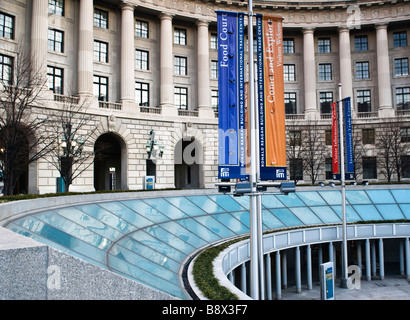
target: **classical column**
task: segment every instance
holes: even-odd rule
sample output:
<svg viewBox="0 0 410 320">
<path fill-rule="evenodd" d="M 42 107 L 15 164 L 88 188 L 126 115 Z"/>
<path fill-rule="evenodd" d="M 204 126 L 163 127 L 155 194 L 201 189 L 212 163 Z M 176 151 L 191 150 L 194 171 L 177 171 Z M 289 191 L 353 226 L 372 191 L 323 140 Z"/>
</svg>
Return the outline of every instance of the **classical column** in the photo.
<svg viewBox="0 0 410 320">
<path fill-rule="evenodd" d="M 308 244 L 306 248 L 307 250 L 307 288 L 308 290 L 312 290 L 313 285 L 312 284 L 312 261 L 311 246 L 309 245 Z"/>
<path fill-rule="evenodd" d="M 281 300 L 282 296 L 281 291 L 281 258 L 280 251 L 278 250 L 275 255 L 275 268 L 276 286 L 276 298 L 277 300 Z"/>
<path fill-rule="evenodd" d="M 173 115 L 177 115 L 177 111 L 174 105 L 173 70 L 173 44 L 172 21 L 172 15 L 163 12 L 160 16 L 161 23 L 160 32 L 160 104 L 162 108 L 163 114 Z"/>
<path fill-rule="evenodd" d="M 43 73 L 45 77 L 47 73 L 47 63 L 48 37 L 47 39 L 48 31 L 48 1 L 44 0 L 33 0 L 32 5 L 31 37 L 31 55 L 35 64 L 34 68 L 34 72 L 38 72 Z"/>
<path fill-rule="evenodd" d="M 351 56 L 350 39 L 350 35 L 348 27 L 339 27 L 339 53 L 340 75 L 340 81 L 342 85 L 342 98 L 351 97 L 353 100 L 352 83 L 352 71 Z"/>
<path fill-rule="evenodd" d="M 300 248 L 298 245 L 295 249 L 295 269 L 296 287 L 296 291 L 297 293 L 301 293 L 301 261 Z"/>
<path fill-rule="evenodd" d="M 383 280 L 384 278 L 384 255 L 383 240 L 381 237 L 379 240 L 379 267 L 380 279 Z"/>
<path fill-rule="evenodd" d="M 371 240 L 367 239 L 365 241 L 365 247 L 366 265 L 366 277 L 367 281 L 370 281 L 371 279 L 371 260 L 370 245 L 370 241 Z"/>
<path fill-rule="evenodd" d="M 121 7 L 122 12 L 121 21 L 121 86 L 121 101 L 135 101 L 135 82 L 134 78 L 135 60 L 134 37 L 134 7 L 128 4 L 123 4 Z"/>
<path fill-rule="evenodd" d="M 314 41 L 314 28 L 303 28 L 303 52 L 304 74 L 304 83 L 305 105 L 305 114 L 308 119 L 315 118 L 318 114 L 317 110 L 316 95 L 316 68 L 315 64 Z"/>
<path fill-rule="evenodd" d="M 392 94 L 390 76 L 389 54 L 388 49 L 388 45 L 387 24 L 377 24 L 376 27 L 376 39 L 377 61 L 378 92 L 379 94 L 379 117 L 389 117 L 394 116 L 394 111 L 392 107 Z"/>
<path fill-rule="evenodd" d="M 93 92 L 93 1 L 85 0 L 80 0 L 79 19 L 79 41 L 78 64 L 78 94 L 84 96 L 92 96 Z"/>
</svg>

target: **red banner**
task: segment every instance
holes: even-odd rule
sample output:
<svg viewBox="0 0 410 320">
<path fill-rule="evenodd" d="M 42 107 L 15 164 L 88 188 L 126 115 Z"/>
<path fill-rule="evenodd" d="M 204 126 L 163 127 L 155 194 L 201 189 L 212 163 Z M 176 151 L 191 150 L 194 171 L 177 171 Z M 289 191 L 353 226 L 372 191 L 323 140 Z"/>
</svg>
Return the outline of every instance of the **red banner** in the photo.
<svg viewBox="0 0 410 320">
<path fill-rule="evenodd" d="M 332 162 L 333 174 L 340 174 L 340 169 L 339 150 L 339 144 L 338 129 L 337 104 L 335 101 L 333 104 L 332 102 Z"/>
</svg>

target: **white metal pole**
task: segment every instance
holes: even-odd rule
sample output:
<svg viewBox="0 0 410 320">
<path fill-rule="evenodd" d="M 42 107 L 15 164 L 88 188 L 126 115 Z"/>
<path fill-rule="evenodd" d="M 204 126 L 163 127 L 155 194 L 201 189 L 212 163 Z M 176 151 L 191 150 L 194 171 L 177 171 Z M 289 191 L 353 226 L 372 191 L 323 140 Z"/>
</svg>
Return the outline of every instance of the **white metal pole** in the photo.
<svg viewBox="0 0 410 320">
<path fill-rule="evenodd" d="M 344 149 L 343 122 L 343 109 L 342 90 L 341 83 L 339 83 L 339 125 L 340 147 L 340 152 L 341 174 L 341 182 L 342 204 L 342 219 L 343 227 L 342 225 L 343 240 L 342 247 L 343 251 L 342 258 L 342 272 L 341 287 L 347 288 L 347 273 L 348 265 L 347 260 L 348 262 L 347 255 L 347 244 L 346 211 L 346 205 L 345 182 L 345 172 Z"/>
</svg>

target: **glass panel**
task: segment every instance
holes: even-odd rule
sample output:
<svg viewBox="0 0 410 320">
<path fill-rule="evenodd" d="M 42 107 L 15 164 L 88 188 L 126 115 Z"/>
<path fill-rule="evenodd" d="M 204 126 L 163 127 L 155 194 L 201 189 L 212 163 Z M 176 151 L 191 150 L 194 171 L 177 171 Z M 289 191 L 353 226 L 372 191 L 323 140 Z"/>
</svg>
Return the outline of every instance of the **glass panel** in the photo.
<svg viewBox="0 0 410 320">
<path fill-rule="evenodd" d="M 214 201 L 220 206 L 225 209 L 225 211 L 231 212 L 236 211 L 240 211 L 244 210 L 244 208 L 230 196 L 222 195 L 209 195 L 211 196 L 207 196 Z"/>
<path fill-rule="evenodd" d="M 288 207 L 296 207 L 305 206 L 305 204 L 300 200 L 296 194 L 297 193 L 290 193 L 287 195 L 277 195 L 276 197 L 283 203 Z"/>
<path fill-rule="evenodd" d="M 399 208 L 396 204 L 386 204 L 384 205 L 376 205 L 376 206 L 380 213 L 386 221 L 387 220 L 403 219 L 405 218 L 401 212 Z"/>
<path fill-rule="evenodd" d="M 373 205 L 355 205 L 354 207 L 355 209 L 362 218 L 362 219 L 366 221 L 379 220 L 384 220 Z"/>
<path fill-rule="evenodd" d="M 186 254 L 188 254 L 194 251 L 196 249 L 192 245 L 183 240 L 162 228 L 158 226 L 151 226 L 153 227 L 148 227 L 144 229 L 146 232 L 170 245 L 171 245 Z"/>
<path fill-rule="evenodd" d="M 362 220 L 360 216 L 359 216 L 353 208 L 352 206 L 348 205 L 346 205 L 346 218 L 347 222 L 363 221 Z M 331 206 L 331 207 L 336 213 L 340 219 L 341 221 L 342 219 L 342 206 Z"/>
<path fill-rule="evenodd" d="M 126 201 L 122 201 L 123 204 L 135 211 L 139 213 L 148 219 L 155 223 L 159 223 L 170 220 L 170 219 L 157 210 L 141 200 L 128 200 Z"/>
<path fill-rule="evenodd" d="M 225 210 L 219 206 L 213 201 L 206 196 L 193 196 L 187 198 L 200 207 L 200 208 L 208 213 L 220 213 L 225 212 Z"/>
<path fill-rule="evenodd" d="M 243 196 L 241 197 L 233 197 L 232 199 L 239 203 L 241 206 L 247 210 L 249 210 L 250 206 L 249 196 Z M 263 196 L 262 197 L 263 199 Z"/>
<path fill-rule="evenodd" d="M 170 198 L 165 198 L 165 200 L 169 202 L 176 207 L 183 211 L 186 215 L 190 216 L 194 216 L 206 214 L 203 210 L 184 197 L 174 197 Z"/>
<path fill-rule="evenodd" d="M 189 231 L 180 225 L 173 221 L 161 224 L 161 227 L 184 241 L 197 248 L 206 245 L 207 243 L 202 239 L 198 236 Z"/>
<path fill-rule="evenodd" d="M 226 227 L 211 216 L 202 216 L 200 217 L 195 217 L 195 220 L 214 232 L 215 233 L 222 238 L 225 238 L 230 237 L 236 235 L 232 231 L 227 228 Z"/>
<path fill-rule="evenodd" d="M 262 210 L 263 222 L 263 224 L 268 228 L 266 229 L 271 229 L 285 227 L 285 225 L 278 219 L 268 210 Z"/>
<path fill-rule="evenodd" d="M 410 204 L 400 204 L 400 207 L 402 211 L 406 218 L 406 219 L 410 219 Z"/>
<path fill-rule="evenodd" d="M 268 210 L 272 213 L 281 221 L 287 226 L 296 226 L 303 225 L 303 224 L 290 210 L 286 208 L 284 208 L 280 209 Z"/>
<path fill-rule="evenodd" d="M 105 202 L 99 203 L 100 206 L 107 210 L 111 212 L 115 215 L 127 221 L 131 224 L 138 228 L 144 227 L 152 224 L 152 222 L 148 220 L 134 211 L 125 206 L 119 202 Z"/>
<path fill-rule="evenodd" d="M 228 213 L 224 213 L 226 214 L 222 214 L 214 215 L 215 218 L 226 226 L 235 233 L 237 234 L 241 234 L 249 232 L 249 229 L 239 221 Z"/>
<path fill-rule="evenodd" d="M 374 203 L 395 203 L 395 201 L 389 190 L 366 190 L 367 195 L 368 195 L 373 202 Z"/>
<path fill-rule="evenodd" d="M 326 205 L 326 203 L 317 192 L 298 192 L 298 194 L 299 198 L 303 200 L 306 204 L 307 206 L 322 205 Z"/>
<path fill-rule="evenodd" d="M 394 196 L 397 202 L 400 203 L 410 203 L 410 189 L 404 189 L 400 190 L 391 190 L 391 192 Z"/>
<path fill-rule="evenodd" d="M 180 225 L 191 231 L 206 241 L 210 243 L 221 239 L 219 236 L 195 220 L 193 219 L 183 219 L 176 222 L 180 224 Z"/>
<path fill-rule="evenodd" d="M 168 202 L 161 198 L 158 198 L 154 199 L 144 199 L 144 202 L 151 206 L 162 213 L 170 219 L 177 219 L 185 217 L 188 217 L 183 212 Z"/>
<path fill-rule="evenodd" d="M 309 208 L 325 223 L 336 223 L 341 222 L 341 220 L 329 206 L 322 206 L 318 207 L 314 206 Z M 347 217 L 347 212 L 346 215 Z"/>
<path fill-rule="evenodd" d="M 239 212 L 232 212 L 231 215 L 235 217 L 237 219 L 248 228 L 250 227 L 250 216 L 249 211 L 241 211 Z"/>
<path fill-rule="evenodd" d="M 361 190 L 359 191 L 346 191 L 346 198 L 349 202 L 351 204 L 370 204 L 371 202 L 367 195 L 366 195 L 365 191 Z"/>
<path fill-rule="evenodd" d="M 284 207 L 283 203 L 278 200 L 274 195 L 262 195 L 262 205 L 266 208 L 282 208 Z"/>
<path fill-rule="evenodd" d="M 305 207 L 302 207 L 298 208 L 290 208 L 290 209 L 303 223 L 307 225 L 316 224 L 321 224 L 323 223 L 309 208 Z"/>
<path fill-rule="evenodd" d="M 329 205 L 341 205 L 341 192 L 339 191 L 320 191 L 319 193 L 325 200 Z"/>
</svg>

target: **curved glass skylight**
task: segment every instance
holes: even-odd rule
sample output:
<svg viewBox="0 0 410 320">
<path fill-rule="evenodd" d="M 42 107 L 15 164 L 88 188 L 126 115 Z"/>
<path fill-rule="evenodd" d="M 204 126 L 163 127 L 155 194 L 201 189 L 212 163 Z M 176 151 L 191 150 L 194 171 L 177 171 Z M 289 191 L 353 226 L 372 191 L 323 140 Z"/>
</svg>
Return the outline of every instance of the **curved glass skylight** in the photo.
<svg viewBox="0 0 410 320">
<path fill-rule="evenodd" d="M 10 222 L 6 227 L 16 232 L 102 267 L 184 300 L 188 298 L 181 287 L 180 273 L 184 260 L 197 250 L 215 242 L 228 238 L 249 233 L 249 197 L 235 197 L 227 195 L 216 194 L 213 195 L 179 196 L 106 202 L 78 205 L 36 213 Z M 287 195 L 266 195 L 262 196 L 263 224 L 264 230 L 287 227 L 341 222 L 341 192 L 336 190 L 302 191 Z M 410 189 L 398 189 L 396 190 L 349 190 L 347 192 L 347 221 L 406 219 L 410 219 Z"/>
</svg>

